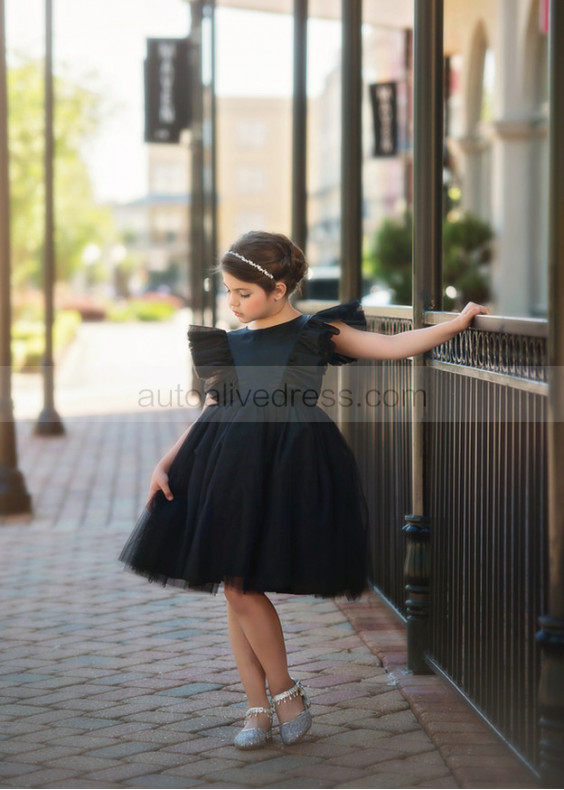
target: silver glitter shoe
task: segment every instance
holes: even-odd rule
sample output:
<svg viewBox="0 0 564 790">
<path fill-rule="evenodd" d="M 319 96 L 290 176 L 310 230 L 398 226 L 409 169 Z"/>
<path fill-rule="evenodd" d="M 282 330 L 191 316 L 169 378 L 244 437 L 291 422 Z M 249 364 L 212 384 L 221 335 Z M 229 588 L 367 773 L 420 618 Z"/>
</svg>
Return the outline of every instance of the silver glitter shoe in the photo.
<svg viewBox="0 0 564 790">
<path fill-rule="evenodd" d="M 272 697 L 272 703 L 275 708 L 276 704 L 293 698 L 299 694 L 303 697 L 304 703 L 304 710 L 291 720 L 280 723 L 280 734 L 283 742 L 287 745 L 295 743 L 303 737 L 310 728 L 312 724 L 312 718 L 309 710 L 311 703 L 301 683 L 293 678 L 290 679 L 294 681 L 294 686 L 288 690 Z"/>
<path fill-rule="evenodd" d="M 234 745 L 240 749 L 251 749 L 260 747 L 266 744 L 272 738 L 272 727 L 273 707 L 253 707 L 248 709 L 245 715 L 245 723 L 253 715 L 263 713 L 269 716 L 270 722 L 270 726 L 268 731 L 258 727 L 243 729 L 234 737 Z"/>
</svg>

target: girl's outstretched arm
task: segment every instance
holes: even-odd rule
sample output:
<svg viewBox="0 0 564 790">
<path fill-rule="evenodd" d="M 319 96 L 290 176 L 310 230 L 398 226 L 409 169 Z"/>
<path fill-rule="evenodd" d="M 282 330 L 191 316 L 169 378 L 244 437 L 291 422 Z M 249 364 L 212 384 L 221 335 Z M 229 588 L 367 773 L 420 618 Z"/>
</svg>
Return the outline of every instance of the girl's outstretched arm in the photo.
<svg viewBox="0 0 564 790">
<path fill-rule="evenodd" d="M 388 359 L 393 360 L 405 358 L 423 353 L 449 340 L 468 327 L 477 314 L 489 314 L 489 308 L 470 301 L 456 318 L 434 326 L 402 332 L 394 335 L 386 335 L 376 332 L 369 332 L 355 329 L 340 321 L 330 322 L 340 330 L 340 334 L 332 337 L 337 352 L 354 358 L 371 359 Z"/>
</svg>

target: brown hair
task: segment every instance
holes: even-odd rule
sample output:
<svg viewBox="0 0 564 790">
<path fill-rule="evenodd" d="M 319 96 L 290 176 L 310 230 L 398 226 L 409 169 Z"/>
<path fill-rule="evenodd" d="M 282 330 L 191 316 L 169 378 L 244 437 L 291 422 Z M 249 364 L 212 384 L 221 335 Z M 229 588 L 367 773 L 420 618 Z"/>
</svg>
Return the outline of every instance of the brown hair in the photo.
<svg viewBox="0 0 564 790">
<path fill-rule="evenodd" d="M 299 284 L 305 275 L 308 267 L 303 251 L 284 234 L 261 231 L 252 231 L 240 236 L 222 257 L 220 264 L 213 268 L 212 273 L 223 271 L 242 281 L 257 284 L 268 293 L 273 291 L 278 280 L 285 283 L 288 295 L 298 289 Z M 274 280 L 252 265 L 229 253 L 235 252 L 261 266 L 273 275 Z"/>
</svg>

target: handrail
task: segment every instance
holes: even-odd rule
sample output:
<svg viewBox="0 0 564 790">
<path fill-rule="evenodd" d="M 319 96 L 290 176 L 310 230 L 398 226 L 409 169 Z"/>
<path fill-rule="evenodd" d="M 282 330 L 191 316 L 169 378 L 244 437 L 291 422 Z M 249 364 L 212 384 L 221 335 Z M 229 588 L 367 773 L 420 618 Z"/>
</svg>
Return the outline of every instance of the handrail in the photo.
<svg viewBox="0 0 564 790">
<path fill-rule="evenodd" d="M 474 318 L 472 328 L 483 331 L 542 338 L 546 338 L 548 333 L 548 320 L 536 318 L 516 317 L 497 315 L 479 315 Z M 391 318 L 412 319 L 412 307 L 408 305 L 386 305 L 377 307 L 371 306 L 362 306 L 368 319 L 381 318 Z M 424 311 L 424 322 L 428 325 L 435 325 L 454 319 L 460 313 L 452 312 Z M 328 300 L 303 300 L 298 302 L 299 308 L 305 312 L 312 313 L 339 303 L 338 301 Z"/>
<path fill-rule="evenodd" d="M 548 324 L 545 319 L 503 316 L 499 315 L 479 315 L 474 318 L 472 328 L 484 331 L 495 332 L 533 337 L 547 338 Z M 429 325 L 435 325 L 455 318 L 458 313 L 452 312 L 441 312 L 427 311 L 425 315 L 425 323 Z"/>
</svg>

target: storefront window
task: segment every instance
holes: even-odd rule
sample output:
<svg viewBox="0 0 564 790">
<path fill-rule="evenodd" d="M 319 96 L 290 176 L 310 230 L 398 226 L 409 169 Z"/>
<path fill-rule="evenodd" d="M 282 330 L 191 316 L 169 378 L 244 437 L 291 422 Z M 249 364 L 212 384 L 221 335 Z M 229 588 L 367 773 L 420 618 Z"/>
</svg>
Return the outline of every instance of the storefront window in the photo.
<svg viewBox="0 0 564 790">
<path fill-rule="evenodd" d="M 307 69 L 308 73 L 307 206 L 308 235 L 306 253 L 312 269 L 308 287 L 308 297 L 337 299 L 340 273 L 341 156 L 341 16 L 339 0 L 328 0 L 323 4 L 324 18 L 313 17 L 308 20 L 308 48 Z"/>
</svg>

